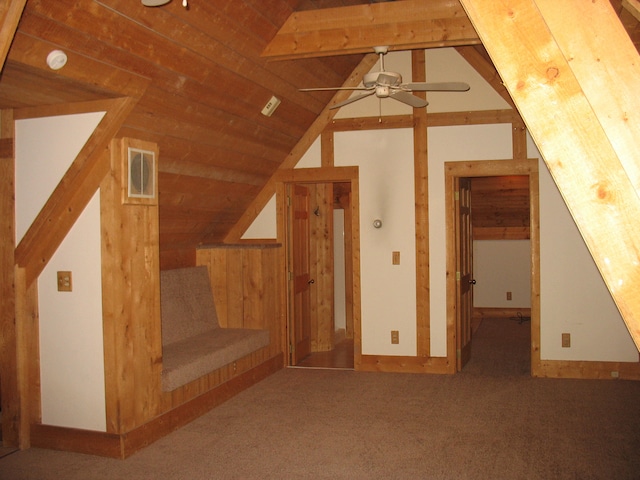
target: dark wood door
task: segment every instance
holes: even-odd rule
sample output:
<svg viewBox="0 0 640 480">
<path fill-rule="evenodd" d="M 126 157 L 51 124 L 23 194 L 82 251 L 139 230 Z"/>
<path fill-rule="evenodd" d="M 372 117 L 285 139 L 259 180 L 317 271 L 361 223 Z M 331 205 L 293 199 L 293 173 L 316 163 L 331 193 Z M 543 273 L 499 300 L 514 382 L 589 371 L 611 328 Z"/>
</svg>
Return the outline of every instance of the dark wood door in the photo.
<svg viewBox="0 0 640 480">
<path fill-rule="evenodd" d="M 471 355 L 471 344 L 473 301 L 473 286 L 475 282 L 473 275 L 473 248 L 471 214 L 471 180 L 467 178 L 459 178 L 456 196 L 456 234 L 457 264 L 456 268 L 457 292 L 457 312 L 456 316 L 457 326 L 457 342 L 456 346 L 457 362 L 457 370 L 460 371 L 468 361 Z"/>
<path fill-rule="evenodd" d="M 291 280 L 290 284 L 291 310 L 289 318 L 289 347 L 290 363 L 294 365 L 307 356 L 310 352 L 311 343 L 310 306 L 310 288 L 314 281 L 310 276 L 309 254 L 310 250 L 309 203 L 310 196 L 308 187 L 300 185 L 292 185 L 290 213 L 290 232 L 291 246 L 289 254 L 289 269 Z"/>
</svg>

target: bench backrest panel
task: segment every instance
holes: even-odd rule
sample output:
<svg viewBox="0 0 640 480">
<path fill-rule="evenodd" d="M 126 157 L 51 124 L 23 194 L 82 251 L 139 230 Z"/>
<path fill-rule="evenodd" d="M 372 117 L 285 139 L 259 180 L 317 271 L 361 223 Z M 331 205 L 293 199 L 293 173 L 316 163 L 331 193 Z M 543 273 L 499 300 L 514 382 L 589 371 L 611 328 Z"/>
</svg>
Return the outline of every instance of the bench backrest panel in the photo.
<svg viewBox="0 0 640 480">
<path fill-rule="evenodd" d="M 183 339 L 198 335 L 213 328 L 219 328 L 218 320 L 209 279 L 207 267 L 203 266 L 183 268 L 161 271 L 161 306 L 162 328 L 162 342 L 164 346 Z"/>
</svg>

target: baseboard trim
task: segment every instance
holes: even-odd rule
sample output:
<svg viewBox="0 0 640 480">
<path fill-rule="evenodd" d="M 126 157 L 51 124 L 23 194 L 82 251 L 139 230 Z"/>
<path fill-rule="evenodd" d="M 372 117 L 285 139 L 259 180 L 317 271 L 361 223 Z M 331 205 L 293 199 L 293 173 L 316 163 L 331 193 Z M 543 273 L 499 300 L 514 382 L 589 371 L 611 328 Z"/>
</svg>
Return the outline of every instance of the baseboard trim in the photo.
<svg viewBox="0 0 640 480">
<path fill-rule="evenodd" d="M 640 380 L 640 363 L 624 362 L 584 361 L 548 360 L 541 360 L 539 364 L 533 366 L 532 373 L 533 377 L 561 378 L 590 379 L 613 380 Z"/>
<path fill-rule="evenodd" d="M 31 425 L 31 446 L 41 448 L 66 451 L 115 458 L 124 459 L 170 433 L 187 424 L 246 389 L 274 373 L 283 367 L 283 354 L 278 354 L 265 362 L 196 397 L 177 407 L 162 414 L 145 424 L 127 433 L 116 434 L 40 424 Z"/>
<path fill-rule="evenodd" d="M 451 365 L 446 357 L 423 357 L 401 356 L 371 355 L 361 355 L 360 362 L 355 365 L 355 370 L 360 371 L 402 373 L 423 373 L 446 374 L 455 373 L 455 365 Z"/>
</svg>

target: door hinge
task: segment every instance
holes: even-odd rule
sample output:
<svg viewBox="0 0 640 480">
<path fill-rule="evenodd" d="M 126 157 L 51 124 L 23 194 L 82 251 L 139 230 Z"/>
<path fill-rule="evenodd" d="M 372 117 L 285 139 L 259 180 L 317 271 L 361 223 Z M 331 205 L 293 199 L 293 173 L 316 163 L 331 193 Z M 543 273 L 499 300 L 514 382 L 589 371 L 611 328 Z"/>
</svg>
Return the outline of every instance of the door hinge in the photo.
<svg viewBox="0 0 640 480">
<path fill-rule="evenodd" d="M 460 273 L 458 270 L 456 273 L 456 281 L 460 281 L 461 277 Z"/>
<path fill-rule="evenodd" d="M 287 206 L 291 206 L 291 196 L 288 195 L 287 198 Z"/>
<path fill-rule="evenodd" d="M 455 201 L 459 201 L 459 191 L 455 191 L 454 194 L 454 199 Z"/>
<path fill-rule="evenodd" d="M 293 273 L 290 271 L 288 271 L 288 279 L 290 282 L 293 278 Z"/>
</svg>

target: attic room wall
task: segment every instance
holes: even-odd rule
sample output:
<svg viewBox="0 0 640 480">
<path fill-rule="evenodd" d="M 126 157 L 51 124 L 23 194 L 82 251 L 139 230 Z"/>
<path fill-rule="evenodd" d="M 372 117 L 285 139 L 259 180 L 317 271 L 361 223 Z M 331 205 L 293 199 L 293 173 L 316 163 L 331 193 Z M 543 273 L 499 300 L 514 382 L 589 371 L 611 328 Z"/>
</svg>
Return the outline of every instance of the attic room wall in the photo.
<svg viewBox="0 0 640 480">
<path fill-rule="evenodd" d="M 540 160 L 541 235 L 543 244 L 541 273 L 542 305 L 541 331 L 542 359 L 557 360 L 567 359 L 638 362 L 638 355 L 620 316 L 615 308 L 598 272 L 588 266 L 593 263 L 553 181 L 546 177 L 546 168 Z M 456 161 L 508 159 L 512 156 L 512 138 L 510 125 L 494 125 L 429 128 L 429 166 L 431 305 L 431 356 L 446 357 L 444 202 L 443 198 L 444 182 L 443 162 Z M 372 152 L 350 148 L 346 146 L 374 144 L 387 136 L 389 131 L 377 130 L 368 132 L 349 132 L 341 134 L 335 146 L 336 164 L 350 165 L 375 161 Z M 427 52 L 427 70 L 437 72 L 437 77 L 428 77 L 429 81 L 452 80 L 446 69 L 451 48 Z M 472 84 L 472 91 L 484 98 L 470 101 L 467 109 L 502 108 L 488 105 L 487 97 L 492 91 L 488 86 L 476 83 L 478 78 L 454 77 Z M 344 117 L 361 115 L 374 116 L 379 115 L 379 106 L 374 98 L 368 107 L 362 105 L 370 99 L 342 108 L 339 116 Z M 367 318 L 362 314 L 363 331 L 368 324 L 371 331 L 380 331 L 380 339 L 388 343 L 389 318 Z M 316 167 L 320 165 L 319 142 L 315 142 L 297 166 Z M 447 102 L 430 95 L 429 111 L 447 107 Z M 572 334 L 572 349 L 561 348 L 560 334 L 566 331 Z M 459 64 L 460 59 L 453 55 L 454 75 L 467 75 L 469 71 Z M 540 158 L 539 152 L 529 139 L 528 154 L 529 158 Z M 388 191 L 407 190 L 407 183 L 387 184 Z M 396 151 L 380 153 L 387 162 L 396 162 Z M 407 78 L 407 68 L 400 63 L 387 62 L 387 66 L 394 65 Z M 415 319 L 411 329 L 400 339 L 415 337 Z M 402 232 L 404 236 L 414 238 L 414 227 Z M 389 351 L 381 345 L 379 349 L 367 353 L 384 354 Z M 366 217 L 361 213 L 363 231 L 367 229 Z M 363 312 L 369 300 L 362 293 Z M 407 143 L 401 143 L 398 152 L 404 151 Z M 464 105 L 458 104 L 454 108 L 464 111 Z M 367 207 L 361 204 L 361 212 Z M 361 189 L 366 188 L 361 180 Z M 383 115 L 388 111 L 385 105 Z"/>
<path fill-rule="evenodd" d="M 95 195 L 38 279 L 39 304 L 42 422 L 46 424 L 102 431 L 106 429 L 104 382 L 100 248 L 100 201 Z M 23 120 L 16 121 L 16 233 L 18 242 L 104 114 L 98 113 Z M 56 271 L 72 271 L 73 292 L 57 292 Z"/>
</svg>

